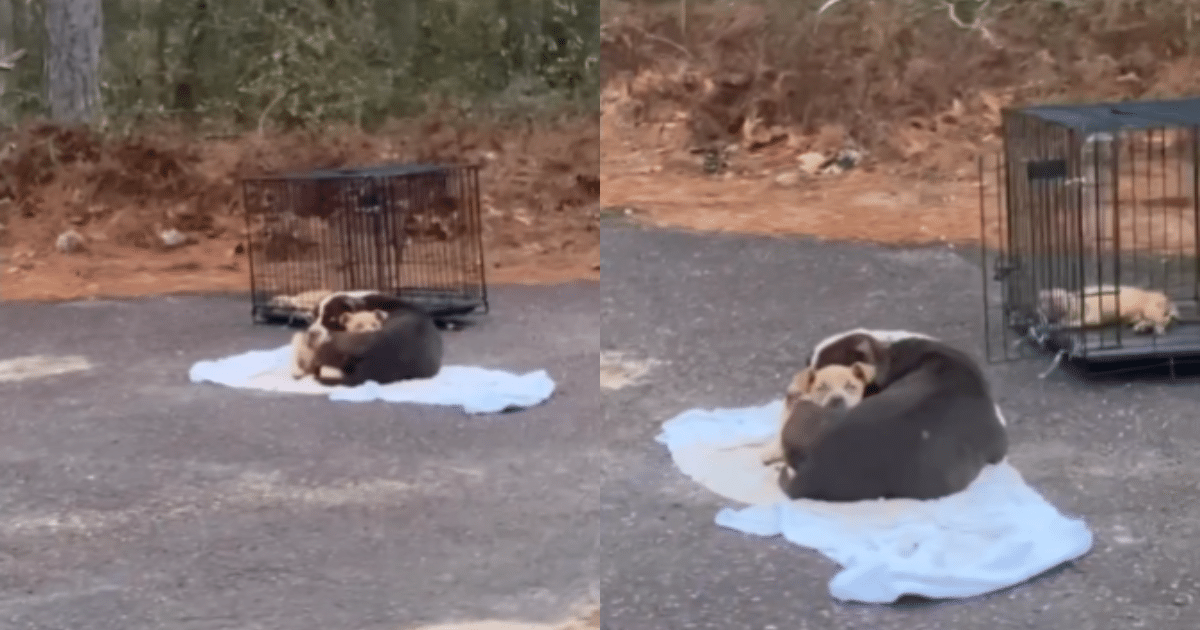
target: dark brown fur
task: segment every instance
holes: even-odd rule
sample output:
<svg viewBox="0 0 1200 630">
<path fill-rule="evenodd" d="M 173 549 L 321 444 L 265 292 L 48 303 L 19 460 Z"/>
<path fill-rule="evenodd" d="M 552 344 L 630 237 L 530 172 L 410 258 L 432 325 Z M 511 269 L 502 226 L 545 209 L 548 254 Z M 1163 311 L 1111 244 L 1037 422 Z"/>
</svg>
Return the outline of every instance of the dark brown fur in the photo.
<svg viewBox="0 0 1200 630">
<path fill-rule="evenodd" d="M 387 312 L 403 307 L 408 304 L 405 300 L 382 292 L 335 292 L 325 297 L 314 309 L 313 320 L 331 332 L 345 330 L 341 322 L 341 318 L 344 313 L 368 310 L 381 310 Z"/>
<path fill-rule="evenodd" d="M 782 428 L 781 437 L 786 463 L 793 468 L 797 468 L 808 456 L 812 449 L 819 441 L 821 436 L 839 420 L 845 416 L 847 411 L 844 406 L 824 407 L 814 402 L 802 399 L 796 401 L 791 407 L 791 411 Z"/>
<path fill-rule="evenodd" d="M 396 299 L 381 330 L 374 334 L 369 344 L 361 350 L 348 353 L 352 357 L 347 361 L 341 384 L 353 386 L 370 381 L 383 384 L 410 379 L 434 377 L 440 370 L 443 354 L 443 340 L 434 320 L 422 308 Z"/>
</svg>

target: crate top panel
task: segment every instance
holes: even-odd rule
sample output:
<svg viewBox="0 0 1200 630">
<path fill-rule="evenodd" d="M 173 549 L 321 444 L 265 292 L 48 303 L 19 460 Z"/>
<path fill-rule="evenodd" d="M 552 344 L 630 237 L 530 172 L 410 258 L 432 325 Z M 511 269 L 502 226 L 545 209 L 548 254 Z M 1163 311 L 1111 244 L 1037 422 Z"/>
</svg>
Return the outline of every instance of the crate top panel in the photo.
<svg viewBox="0 0 1200 630">
<path fill-rule="evenodd" d="M 1116 132 L 1125 129 L 1141 129 L 1167 127 L 1187 127 L 1200 125 L 1200 98 L 1165 100 L 1065 105 L 1045 105 L 1020 108 L 1016 112 L 1087 133 Z"/>
<path fill-rule="evenodd" d="M 420 164 L 385 164 L 376 166 L 334 169 L 320 169 L 303 172 L 295 172 L 261 177 L 247 178 L 247 181 L 282 180 L 322 180 L 364 178 L 379 178 L 433 174 L 444 174 L 454 167 L 440 165 Z"/>
</svg>

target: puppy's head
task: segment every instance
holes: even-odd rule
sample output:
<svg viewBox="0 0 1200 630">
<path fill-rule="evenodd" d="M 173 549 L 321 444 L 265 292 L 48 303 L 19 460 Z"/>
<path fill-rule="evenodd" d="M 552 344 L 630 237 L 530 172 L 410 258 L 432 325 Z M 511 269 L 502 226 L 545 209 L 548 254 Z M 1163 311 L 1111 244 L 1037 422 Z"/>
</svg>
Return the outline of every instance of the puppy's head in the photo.
<svg viewBox="0 0 1200 630">
<path fill-rule="evenodd" d="M 1074 312 L 1079 310 L 1077 300 L 1073 294 L 1061 288 L 1041 289 L 1038 294 L 1038 311 L 1048 322 L 1055 323 L 1065 319 Z"/>
<path fill-rule="evenodd" d="M 805 400 L 827 408 L 851 408 L 860 403 L 866 392 L 867 387 L 875 378 L 876 370 L 874 365 L 864 362 L 856 362 L 850 366 L 838 365 L 830 365 L 817 369 L 807 368 L 797 375 L 788 391 L 789 406 L 800 400 Z"/>
<path fill-rule="evenodd" d="M 344 330 L 342 319 L 346 313 L 364 310 L 361 299 L 344 293 L 331 293 L 324 297 L 313 310 L 313 322 L 330 331 L 339 331 Z"/>
<path fill-rule="evenodd" d="M 387 318 L 387 312 L 380 310 L 372 310 L 370 311 L 363 311 L 343 312 L 338 319 L 340 325 L 346 332 L 357 333 L 372 332 L 381 330 L 383 321 Z"/>
</svg>

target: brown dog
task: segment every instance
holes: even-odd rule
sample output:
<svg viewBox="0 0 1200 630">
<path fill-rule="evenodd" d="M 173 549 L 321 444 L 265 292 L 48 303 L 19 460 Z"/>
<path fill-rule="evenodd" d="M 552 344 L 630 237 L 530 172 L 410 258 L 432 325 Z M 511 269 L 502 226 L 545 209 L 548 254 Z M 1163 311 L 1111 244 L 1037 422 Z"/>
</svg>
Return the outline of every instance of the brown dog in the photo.
<svg viewBox="0 0 1200 630">
<path fill-rule="evenodd" d="M 1006 456 L 1008 443 L 1005 427 L 993 402 L 986 377 L 971 356 L 944 343 L 930 339 L 908 338 L 888 344 L 887 371 L 878 370 L 874 378 L 881 392 L 866 398 L 820 432 L 803 459 L 789 461 L 790 479 L 781 473 L 780 484 L 787 497 L 832 501 L 853 501 L 882 498 L 933 499 L 966 489 L 985 465 L 998 463 Z"/>
</svg>

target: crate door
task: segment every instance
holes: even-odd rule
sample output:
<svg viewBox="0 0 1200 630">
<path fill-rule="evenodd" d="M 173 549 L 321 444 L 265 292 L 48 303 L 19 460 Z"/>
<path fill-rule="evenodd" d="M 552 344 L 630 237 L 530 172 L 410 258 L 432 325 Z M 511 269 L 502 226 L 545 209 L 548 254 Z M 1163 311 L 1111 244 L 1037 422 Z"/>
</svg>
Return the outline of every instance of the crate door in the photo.
<svg viewBox="0 0 1200 630">
<path fill-rule="evenodd" d="M 1005 118 L 1005 149 L 1001 160 L 990 173 L 985 173 L 985 184 L 981 189 L 984 208 L 985 254 L 992 258 L 985 265 L 988 306 L 987 331 L 988 359 L 994 361 L 1028 356 L 1036 347 L 1020 342 L 1041 332 L 1043 323 L 1038 311 L 1038 295 L 1041 290 L 1050 288 L 1077 289 L 1080 281 L 1082 216 L 1078 186 L 1074 185 L 1079 167 L 1075 135 L 1071 130 L 1015 112 Z M 996 217 L 989 235 L 988 214 Z"/>
</svg>

